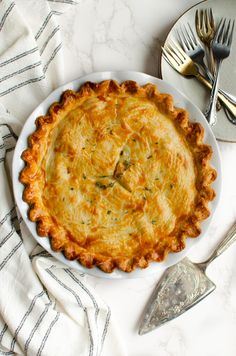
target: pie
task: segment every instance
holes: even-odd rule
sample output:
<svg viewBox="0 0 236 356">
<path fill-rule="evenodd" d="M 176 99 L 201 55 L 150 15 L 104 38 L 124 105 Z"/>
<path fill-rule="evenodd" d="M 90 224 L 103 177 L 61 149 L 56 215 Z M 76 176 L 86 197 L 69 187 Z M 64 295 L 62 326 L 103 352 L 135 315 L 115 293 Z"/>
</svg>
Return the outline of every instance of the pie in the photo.
<svg viewBox="0 0 236 356">
<path fill-rule="evenodd" d="M 107 80 L 98 84 L 89 82 L 85 83 L 78 92 L 67 90 L 62 95 L 61 101 L 52 104 L 47 115 L 37 118 L 35 132 L 28 138 L 28 147 L 21 155 L 26 164 L 20 175 L 20 181 L 26 186 L 22 197 L 29 205 L 29 219 L 37 224 L 38 235 L 50 238 L 52 249 L 56 251 L 62 251 L 68 260 L 77 260 L 83 265 L 89 268 L 96 266 L 106 272 L 112 272 L 116 267 L 128 273 L 137 267 L 146 268 L 151 261 L 162 262 L 170 252 L 179 252 L 185 248 L 186 237 L 196 238 L 200 233 L 200 223 L 210 215 L 208 204 L 215 196 L 211 183 L 216 179 L 216 172 L 209 164 L 212 154 L 212 147 L 203 143 L 204 130 L 200 124 L 189 121 L 188 112 L 183 109 L 174 107 L 173 98 L 167 94 L 160 93 L 155 85 L 151 84 L 140 86 L 134 81 L 127 81 L 120 84 L 112 80 Z"/>
</svg>

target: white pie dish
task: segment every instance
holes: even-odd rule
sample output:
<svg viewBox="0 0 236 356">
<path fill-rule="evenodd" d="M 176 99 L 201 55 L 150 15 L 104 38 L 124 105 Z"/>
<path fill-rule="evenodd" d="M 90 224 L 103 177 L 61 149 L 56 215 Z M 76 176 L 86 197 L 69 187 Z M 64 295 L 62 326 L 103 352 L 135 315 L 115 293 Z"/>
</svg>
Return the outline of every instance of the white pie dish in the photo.
<svg viewBox="0 0 236 356">
<path fill-rule="evenodd" d="M 36 241 L 46 249 L 53 256 L 70 267 L 76 268 L 78 270 L 95 276 L 109 278 L 131 278 L 144 277 L 154 273 L 176 263 L 184 257 L 192 246 L 196 244 L 206 233 L 211 221 L 219 201 L 221 189 L 221 164 L 219 150 L 214 136 L 204 117 L 198 108 L 191 103 L 186 97 L 164 81 L 143 73 L 126 71 L 120 72 L 102 72 L 90 74 L 66 84 L 56 90 L 37 107 L 27 120 L 22 130 L 15 149 L 13 161 L 13 185 L 16 202 L 23 218 L 26 224 Z M 217 170 L 218 176 L 212 187 L 216 190 L 216 197 L 210 205 L 211 214 L 209 218 L 202 223 L 202 233 L 197 239 L 187 239 L 186 247 L 182 252 L 175 254 L 169 254 L 165 262 L 157 263 L 153 262 L 147 269 L 137 269 L 131 273 L 127 273 L 117 270 L 109 274 L 103 272 L 97 268 L 88 269 L 79 264 L 77 261 L 70 261 L 65 258 L 63 254 L 52 251 L 48 238 L 39 237 L 36 230 L 36 224 L 30 221 L 27 214 L 28 208 L 28 204 L 22 200 L 22 195 L 24 187 L 19 180 L 19 174 L 24 166 L 24 162 L 21 158 L 22 151 L 27 148 L 27 138 L 35 129 L 35 119 L 41 115 L 45 115 L 49 107 L 53 102 L 58 101 L 62 92 L 67 89 L 78 90 L 81 85 L 86 81 L 99 82 L 108 79 L 114 79 L 120 82 L 127 80 L 133 80 L 137 82 L 141 85 L 150 82 L 157 85 L 159 90 L 171 94 L 174 98 L 175 106 L 183 107 L 190 113 L 191 121 L 197 121 L 201 123 L 205 130 L 205 135 L 204 142 L 211 145 L 214 153 L 211 163 L 213 167 Z"/>
</svg>

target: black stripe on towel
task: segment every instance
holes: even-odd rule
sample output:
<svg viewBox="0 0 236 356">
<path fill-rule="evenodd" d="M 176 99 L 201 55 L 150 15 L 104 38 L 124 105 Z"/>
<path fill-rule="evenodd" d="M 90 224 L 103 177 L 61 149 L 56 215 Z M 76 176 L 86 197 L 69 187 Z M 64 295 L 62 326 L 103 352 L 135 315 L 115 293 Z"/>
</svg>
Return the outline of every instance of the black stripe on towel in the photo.
<svg viewBox="0 0 236 356">
<path fill-rule="evenodd" d="M 8 89 L 2 92 L 0 92 L 0 97 L 10 93 L 11 92 L 24 86 L 30 84 L 43 80 L 45 77 L 45 75 L 42 75 L 42 76 L 35 78 L 30 79 L 24 82 L 20 83 L 17 85 L 15 85 L 15 86 Z"/>
<path fill-rule="evenodd" d="M 2 351 L 0 348 L 0 354 L 1 356 L 4 355 L 15 355 L 14 352 L 8 351 Z"/>
<path fill-rule="evenodd" d="M 62 47 L 62 43 L 60 43 L 54 50 L 51 56 L 48 61 L 45 65 L 43 69 L 43 71 L 45 74 L 47 70 L 49 66 L 49 65 L 55 57 L 58 52 L 61 48 Z"/>
<path fill-rule="evenodd" d="M 49 327 L 43 339 L 39 349 L 37 353 L 37 356 L 40 356 L 41 355 L 46 342 L 51 331 L 54 325 L 57 321 L 59 318 L 59 314 L 60 316 L 59 312 L 57 312 L 56 316 L 53 320 L 49 326 Z"/>
<path fill-rule="evenodd" d="M 0 344 L 5 333 L 8 328 L 8 325 L 5 323 L 3 328 L 0 334 Z"/>
<path fill-rule="evenodd" d="M 58 31 L 59 31 L 60 27 L 59 24 L 52 32 L 48 37 L 46 41 L 44 43 L 40 50 L 40 55 L 42 55 L 47 46 L 49 42 Z"/>
<path fill-rule="evenodd" d="M 31 54 L 37 51 L 38 49 L 38 47 L 35 47 L 16 56 L 1 63 L 0 62 L 0 67 L 2 67 L 19 59 L 23 57 L 29 55 L 27 54 Z"/>
<path fill-rule="evenodd" d="M 0 265 L 0 272 L 3 269 L 6 264 L 10 259 L 16 252 L 21 246 L 22 245 L 22 241 L 19 241 L 17 245 L 15 245 L 15 246 L 12 250 L 4 259 Z"/>
<path fill-rule="evenodd" d="M 30 257 L 30 261 L 31 260 L 35 257 L 52 257 L 52 256 L 48 251 L 44 250 L 42 251 L 40 251 L 40 252 L 33 255 L 28 256 Z"/>
<path fill-rule="evenodd" d="M 37 321 L 28 338 L 25 344 L 24 350 L 27 355 L 29 345 L 34 335 L 37 330 L 43 319 L 47 313 L 49 309 L 49 308 L 52 304 L 52 301 L 50 301 L 45 307 L 44 311 L 42 312 Z"/>
<path fill-rule="evenodd" d="M 103 332 L 102 337 L 101 345 L 103 346 L 107 332 L 109 324 L 111 313 L 110 309 L 108 306 L 108 311 L 105 324 Z"/>
<path fill-rule="evenodd" d="M 46 0 L 49 2 L 55 2 L 62 3 L 66 4 L 77 5 L 78 3 L 72 0 Z"/>
<path fill-rule="evenodd" d="M 83 307 L 81 300 L 77 294 L 69 287 L 62 282 L 53 274 L 49 268 L 45 270 L 47 271 L 47 273 L 55 280 L 65 289 L 69 291 L 75 298 L 79 306 L 82 307 L 85 313 L 87 321 L 88 328 L 89 332 L 90 342 L 89 356 L 92 356 L 94 347 L 94 343 L 91 331 L 91 327 L 90 326 L 87 312 L 86 308 Z"/>
<path fill-rule="evenodd" d="M 1 125 L 0 123 L 0 128 L 2 126 L 6 126 L 6 127 L 9 131 L 11 136 L 17 141 L 18 137 L 14 132 L 10 126 L 11 125 L 5 124 L 7 123 L 2 123 Z M 4 137 L 5 136 L 1 137 L 4 138 Z"/>
<path fill-rule="evenodd" d="M 11 137 L 12 136 L 11 133 L 9 133 L 7 134 L 2 136 L 3 141 L 4 140 Z"/>
<path fill-rule="evenodd" d="M 8 239 L 12 236 L 15 231 L 15 227 L 13 225 L 12 228 L 10 232 L 0 241 L 0 248 L 6 243 Z"/>
<path fill-rule="evenodd" d="M 77 277 L 72 273 L 70 269 L 65 269 L 65 272 L 80 286 L 89 296 L 92 301 L 96 311 L 95 314 L 96 318 L 96 320 L 99 312 L 99 310 L 98 305 L 94 297 L 91 293 Z"/>
<path fill-rule="evenodd" d="M 33 64 L 25 67 L 19 70 L 5 76 L 0 79 L 0 83 L 1 82 L 8 79 L 13 77 L 26 71 L 34 68 L 39 66 L 40 64 L 41 66 L 41 61 L 38 62 Z"/>
<path fill-rule="evenodd" d="M 0 31 L 1 31 L 8 16 L 15 5 L 15 4 L 16 3 L 12 2 L 4 14 L 1 20 L 0 25 Z"/>
<path fill-rule="evenodd" d="M 15 204 L 12 209 L 4 216 L 0 222 L 0 226 L 3 225 L 3 224 L 7 219 L 10 215 L 12 219 L 12 216 L 15 211 Z"/>
<path fill-rule="evenodd" d="M 34 306 L 38 298 L 39 298 L 45 294 L 45 291 L 42 291 L 38 294 L 34 296 L 36 297 L 33 298 L 31 303 L 28 309 L 21 320 L 21 321 L 19 325 L 15 331 L 13 339 L 11 345 L 11 350 L 15 349 L 14 348 L 14 346 L 17 340 L 17 337 L 25 322 L 27 318 L 33 309 Z"/>
<path fill-rule="evenodd" d="M 46 27 L 51 18 L 54 14 L 56 15 L 60 15 L 61 13 L 57 11 L 50 11 L 50 12 L 47 16 L 39 30 L 35 37 L 36 40 L 38 40 L 38 38 L 39 38 Z"/>
<path fill-rule="evenodd" d="M 0 145 L 0 150 L 6 148 L 5 146 L 7 145 L 4 143 Z M 7 151 L 14 150 L 15 147 L 10 147 L 12 148 L 7 149 Z"/>
<path fill-rule="evenodd" d="M 50 276 L 56 281 L 65 289 L 69 291 L 75 298 L 80 307 L 84 310 L 85 310 L 85 309 L 82 304 L 80 297 L 69 287 L 62 282 L 62 281 L 58 279 L 56 275 L 52 273 L 52 271 L 48 268 L 46 269 L 45 269 Z"/>
</svg>

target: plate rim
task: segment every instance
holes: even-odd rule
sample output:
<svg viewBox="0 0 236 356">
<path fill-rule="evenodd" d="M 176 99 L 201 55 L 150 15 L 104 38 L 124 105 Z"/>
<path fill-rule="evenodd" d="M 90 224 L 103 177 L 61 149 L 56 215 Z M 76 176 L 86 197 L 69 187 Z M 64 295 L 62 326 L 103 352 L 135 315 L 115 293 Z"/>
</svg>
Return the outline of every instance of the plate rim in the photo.
<svg viewBox="0 0 236 356">
<path fill-rule="evenodd" d="M 198 243 L 206 235 L 220 200 L 222 189 L 222 165 L 220 151 L 214 135 L 211 129 L 206 122 L 202 113 L 198 107 L 187 98 L 185 94 L 180 91 L 164 80 L 145 73 L 127 70 L 129 71 L 106 71 L 94 72 L 87 74 L 60 86 L 50 93 L 33 111 L 26 120 L 23 126 L 16 145 L 12 162 L 12 179 L 14 196 L 17 206 L 28 229 L 35 240 L 40 245 L 59 261 L 72 268 L 76 268 L 79 272 L 88 274 L 97 277 L 109 279 L 125 279 L 142 278 L 150 276 L 160 271 L 162 272 L 168 267 L 176 263 L 186 256 L 190 249 Z M 191 245 L 190 242 L 194 239 L 186 238 L 186 246 L 184 250 L 175 255 L 177 257 L 175 262 L 169 264 L 165 261 L 162 265 L 154 262 L 149 265 L 146 269 L 136 269 L 131 273 L 127 273 L 116 269 L 111 273 L 106 273 L 95 267 L 91 269 L 86 268 L 76 261 L 70 261 L 65 258 L 62 252 L 56 252 L 52 250 L 49 239 L 45 239 L 34 234 L 28 226 L 32 224 L 36 228 L 36 224 L 30 221 L 23 211 L 22 205 L 28 209 L 28 206 L 19 195 L 18 189 L 21 185 L 23 192 L 24 186 L 19 180 L 19 174 L 21 170 L 20 165 L 23 161 L 20 157 L 22 152 L 26 147 L 24 145 L 19 153 L 19 146 L 22 145 L 22 138 L 30 122 L 31 132 L 33 132 L 35 120 L 38 116 L 37 111 L 46 104 L 48 108 L 48 101 L 52 104 L 55 99 L 50 99 L 56 96 L 60 96 L 63 91 L 78 84 L 78 88 L 92 76 L 102 77 L 96 82 L 118 76 L 124 76 L 128 78 L 119 81 L 130 80 L 135 80 L 139 83 L 143 80 L 144 82 L 153 81 L 161 82 L 175 92 L 174 95 L 178 96 L 192 107 L 198 114 L 197 121 L 204 121 L 203 126 L 208 127 L 207 131 L 214 143 L 214 153 L 216 156 L 217 171 L 218 175 L 217 179 L 218 185 L 217 196 L 213 203 L 213 209 L 210 216 L 207 220 L 207 224 L 206 231 L 199 236 Z M 137 79 L 130 79 L 129 76 L 137 76 Z M 27 140 L 29 132 L 23 140 Z M 44 245 L 46 240 L 47 247 Z M 21 163 L 17 164 L 20 159 Z"/>
</svg>

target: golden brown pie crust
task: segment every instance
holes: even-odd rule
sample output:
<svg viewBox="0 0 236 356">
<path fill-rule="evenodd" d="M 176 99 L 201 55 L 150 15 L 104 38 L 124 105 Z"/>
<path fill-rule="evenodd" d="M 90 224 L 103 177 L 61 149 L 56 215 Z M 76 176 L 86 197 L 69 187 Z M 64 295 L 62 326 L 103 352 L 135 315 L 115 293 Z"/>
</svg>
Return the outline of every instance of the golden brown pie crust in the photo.
<svg viewBox="0 0 236 356">
<path fill-rule="evenodd" d="M 163 261 L 169 252 L 178 252 L 185 248 L 185 237 L 197 237 L 200 233 L 200 222 L 209 216 L 208 202 L 214 198 L 215 194 L 210 184 L 216 179 L 216 172 L 209 164 L 212 154 L 211 146 L 203 144 L 204 130 L 200 124 L 190 122 L 186 110 L 174 107 L 172 96 L 165 94 L 161 94 L 153 84 L 148 84 L 142 87 L 133 81 L 126 81 L 120 85 L 116 81 L 107 80 L 97 84 L 88 82 L 83 85 L 78 92 L 68 90 L 63 93 L 60 102 L 55 103 L 50 107 L 48 115 L 37 118 L 35 132 L 28 138 L 28 148 L 21 155 L 26 164 L 20 175 L 20 181 L 26 186 L 22 197 L 29 205 L 29 219 L 37 224 L 37 231 L 40 236 L 49 236 L 54 251 L 62 251 L 67 259 L 72 260 L 76 259 L 83 265 L 89 268 L 96 266 L 106 272 L 112 272 L 116 267 L 128 273 L 137 267 L 146 268 L 151 261 Z"/>
</svg>

